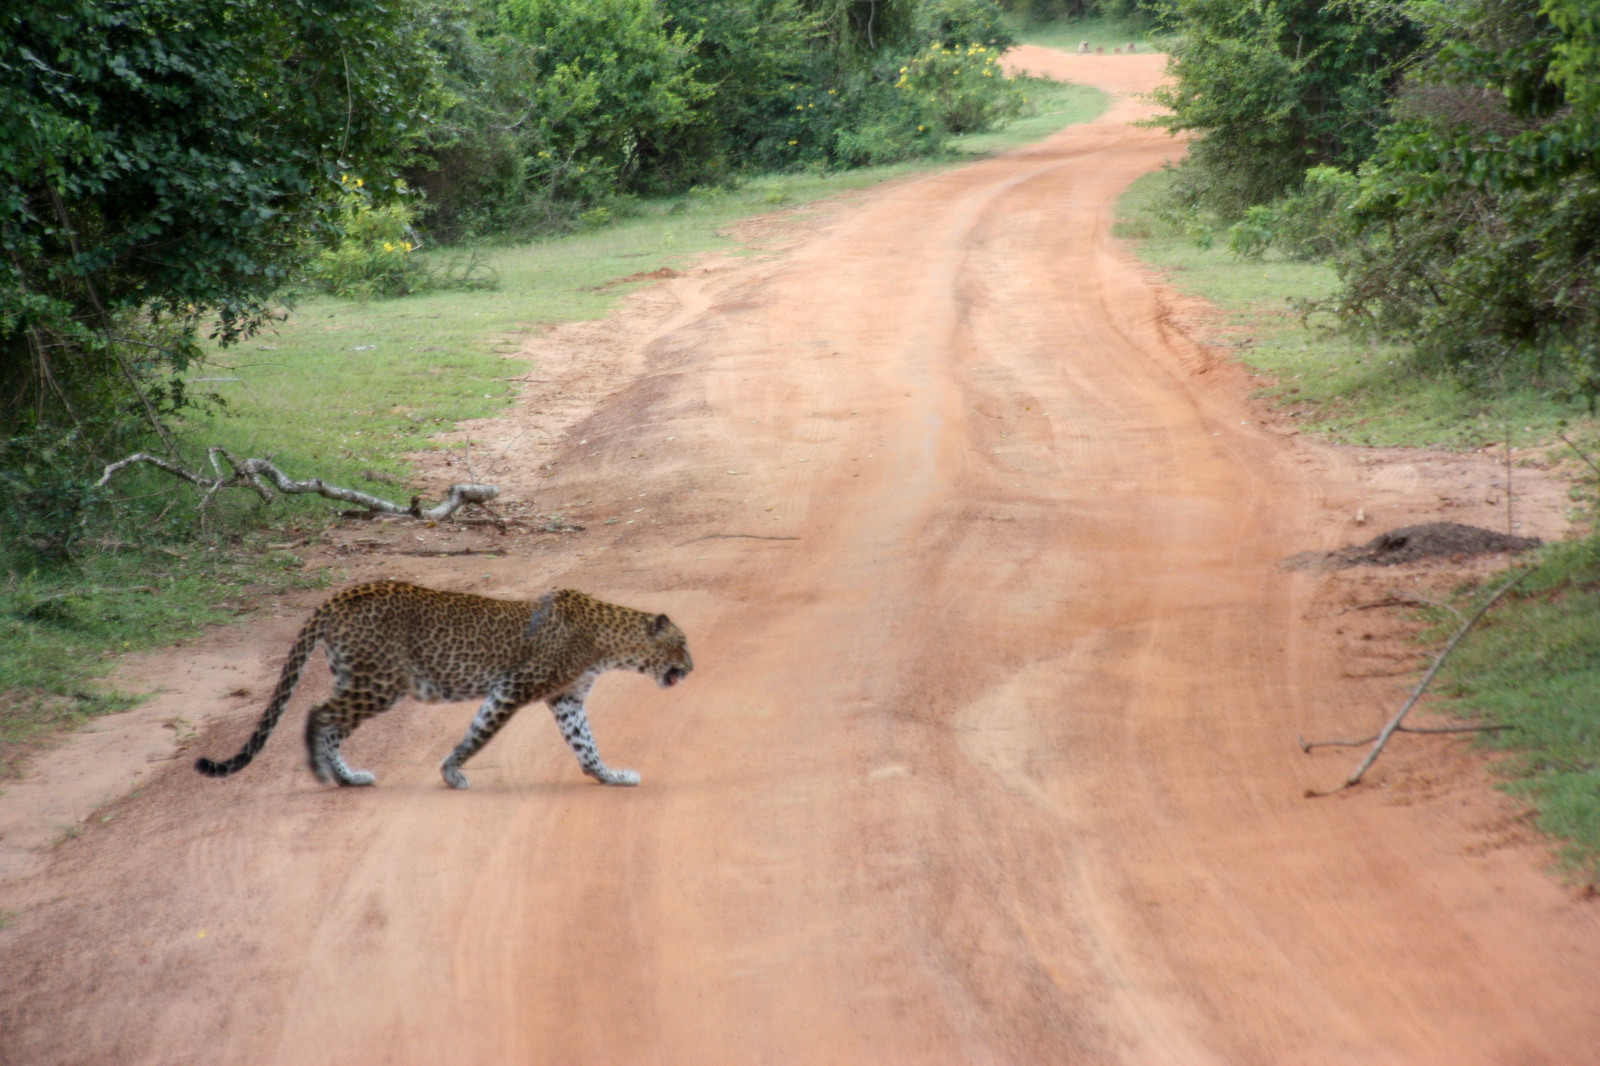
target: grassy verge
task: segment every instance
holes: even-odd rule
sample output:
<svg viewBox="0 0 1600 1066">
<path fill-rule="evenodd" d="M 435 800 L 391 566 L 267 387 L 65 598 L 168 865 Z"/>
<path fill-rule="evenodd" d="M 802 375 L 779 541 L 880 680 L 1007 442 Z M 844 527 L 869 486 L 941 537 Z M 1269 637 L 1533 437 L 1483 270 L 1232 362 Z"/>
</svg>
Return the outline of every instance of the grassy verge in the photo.
<svg viewBox="0 0 1600 1066">
<path fill-rule="evenodd" d="M 1140 256 L 1181 290 L 1205 298 L 1223 313 L 1216 340 L 1234 345 L 1237 358 L 1272 381 L 1261 393 L 1318 436 L 1354 444 L 1470 448 L 1504 441 L 1509 431 L 1517 448 L 1548 444 L 1561 432 L 1593 440 L 1594 420 L 1529 388 L 1488 395 L 1444 376 L 1415 373 L 1400 348 L 1305 326 L 1288 301 L 1331 294 L 1338 280 L 1330 268 L 1316 264 L 1240 259 L 1222 247 L 1203 249 L 1158 217 L 1156 209 L 1169 176 L 1160 172 L 1138 181 L 1120 203 L 1116 233 L 1134 240 Z M 1484 723 L 1512 728 L 1484 734 L 1481 742 L 1507 754 L 1499 764 L 1507 789 L 1532 804 L 1539 827 L 1559 840 L 1564 870 L 1591 885 L 1600 883 L 1600 539 L 1590 538 L 1546 549 L 1535 573 L 1483 620 L 1447 662 L 1439 692 L 1455 697 L 1450 709 Z M 1451 616 L 1429 638 L 1441 643 L 1458 622 Z M 1462 590 L 1462 607 L 1483 589 Z"/>
<path fill-rule="evenodd" d="M 964 135 L 955 141 L 953 149 L 961 155 L 989 155 L 1036 142 L 1070 125 L 1091 121 L 1105 111 L 1110 98 L 1100 90 L 1031 76 L 1018 79 L 1024 86 L 1027 102 L 1026 113 L 999 131 Z"/>
<path fill-rule="evenodd" d="M 1030 44 L 1075 53 L 1082 42 L 1087 42 L 1091 50 L 1098 48 L 1109 54 L 1116 48 L 1124 48 L 1132 42 L 1140 52 L 1162 51 L 1164 47 L 1165 36 L 1159 33 L 1149 20 L 1133 20 L 1102 17 L 1033 23 L 1012 15 L 1013 32 L 1018 39 Z"/>
<path fill-rule="evenodd" d="M 463 419 L 492 415 L 512 400 L 516 369 L 502 359 L 525 335 L 548 324 L 603 316 L 637 284 L 616 280 L 684 264 L 709 251 L 740 252 L 726 230 L 737 221 L 949 164 L 937 161 L 830 174 L 775 175 L 752 180 L 740 187 L 640 203 L 624 219 L 559 240 L 484 249 L 477 255 L 500 279 L 495 290 L 431 293 L 369 304 L 321 297 L 303 299 L 278 327 L 213 356 L 188 379 L 192 389 L 218 398 L 210 410 L 190 413 L 177 428 L 199 459 L 208 445 L 222 445 L 238 456 L 268 456 L 292 478 L 316 477 L 400 501 L 417 489 L 405 458 Z M 42 566 L 11 560 L 0 588 L 0 780 L 15 775 L 23 758 L 52 735 L 135 701 L 99 682 L 122 653 L 170 645 L 210 625 L 231 620 L 258 596 L 325 580 L 304 568 L 290 546 L 326 529 L 335 506 L 316 497 L 281 497 L 267 508 L 245 492 L 215 502 L 200 529 L 194 492 L 145 467 L 120 474 L 115 486 L 120 497 L 151 496 L 157 504 L 145 517 L 87 545 L 73 565 Z M 1006 131 L 957 139 L 957 158 L 1006 150 L 1101 113 L 1106 98 L 1094 90 L 1038 82 L 1030 87 L 1030 112 Z"/>
<path fill-rule="evenodd" d="M 1293 303 L 1330 295 L 1338 285 L 1334 270 L 1322 264 L 1286 261 L 1274 253 L 1263 259 L 1241 259 L 1219 244 L 1204 248 L 1157 214 L 1171 176 L 1165 170 L 1141 178 L 1120 201 L 1114 233 L 1134 241 L 1140 258 L 1163 272 L 1180 291 L 1205 298 L 1224 313 L 1214 340 L 1233 345 L 1240 361 L 1274 380 L 1262 394 L 1298 420 L 1304 430 L 1329 439 L 1370 446 L 1431 446 L 1466 449 L 1504 441 L 1509 427 L 1516 445 L 1552 439 L 1560 424 L 1577 416 L 1577 408 L 1555 403 L 1535 388 L 1489 393 L 1472 389 L 1446 374 L 1417 374 L 1400 348 L 1305 323 Z"/>
<path fill-rule="evenodd" d="M 1559 853 L 1564 872 L 1592 887 L 1600 884 L 1600 691 L 1600 541 L 1590 538 L 1546 549 L 1537 571 L 1522 583 L 1512 600 L 1490 613 L 1450 659 L 1442 672 L 1442 691 L 1457 698 L 1457 708 L 1477 722 L 1509 728 L 1485 734 L 1483 743 L 1507 754 L 1497 767 L 1508 779 L 1506 789 L 1532 803 L 1540 829 L 1564 842 Z"/>
<path fill-rule="evenodd" d="M 98 683 L 120 654 L 169 645 L 208 626 L 229 621 L 248 608 L 256 596 L 272 590 L 317 582 L 317 575 L 305 574 L 291 552 L 273 546 L 264 532 L 231 541 L 196 541 L 182 549 L 102 550 L 87 554 L 73 571 L 12 572 L 0 592 L 0 780 L 15 776 L 25 757 L 56 732 L 73 728 L 92 717 L 131 707 L 138 700 Z"/>
</svg>

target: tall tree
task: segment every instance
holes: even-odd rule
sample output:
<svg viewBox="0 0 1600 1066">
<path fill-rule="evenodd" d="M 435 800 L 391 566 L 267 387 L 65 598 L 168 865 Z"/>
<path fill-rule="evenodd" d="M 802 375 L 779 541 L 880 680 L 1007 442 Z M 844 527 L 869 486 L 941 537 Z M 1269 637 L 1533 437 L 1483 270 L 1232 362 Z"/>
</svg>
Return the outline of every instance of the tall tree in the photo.
<svg viewBox="0 0 1600 1066">
<path fill-rule="evenodd" d="M 1298 188 L 1305 170 L 1322 164 L 1353 168 L 1374 151 L 1387 117 L 1386 105 L 1399 81 L 1402 65 L 1422 41 L 1418 27 L 1401 8 L 1366 0 L 1161 0 L 1162 19 L 1179 35 L 1171 50 L 1173 82 L 1156 95 L 1171 113 L 1160 121 L 1171 130 L 1195 132 L 1184 190 L 1191 202 L 1229 217 Z"/>
<path fill-rule="evenodd" d="M 1343 312 L 1413 341 L 1424 355 L 1480 378 L 1512 375 L 1552 383 L 1558 379 L 1593 402 L 1600 394 L 1600 14 L 1588 0 L 1471 0 L 1465 3 L 1422 3 L 1415 8 L 1429 23 L 1429 53 L 1397 102 L 1394 123 L 1385 133 L 1381 149 L 1366 168 L 1349 215 L 1356 229 L 1339 261 L 1345 288 L 1337 300 Z"/>
<path fill-rule="evenodd" d="M 431 61 L 410 24 L 405 0 L 382 5 L 355 0 L 38 0 L 6 7 L 0 27 L 0 263 L 0 428 L 9 439 L 52 424 L 68 427 L 89 445 L 121 424 L 129 403 L 149 414 L 156 402 L 143 371 L 185 362 L 198 324 L 211 321 L 224 342 L 247 335 L 269 315 L 273 295 L 305 252 L 307 231 L 321 225 L 347 166 L 380 178 L 403 149 L 429 85 Z"/>
</svg>

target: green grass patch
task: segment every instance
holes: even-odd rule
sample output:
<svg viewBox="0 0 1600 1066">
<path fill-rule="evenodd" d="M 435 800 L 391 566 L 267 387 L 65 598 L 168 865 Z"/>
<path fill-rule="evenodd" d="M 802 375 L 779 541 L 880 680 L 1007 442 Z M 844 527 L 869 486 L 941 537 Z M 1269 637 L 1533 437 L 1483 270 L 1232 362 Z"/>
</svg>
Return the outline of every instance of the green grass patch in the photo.
<svg viewBox="0 0 1600 1066">
<path fill-rule="evenodd" d="M 1070 125 L 1092 121 L 1107 109 L 1111 98 L 1095 88 L 1028 76 L 1017 79 L 1024 89 L 1027 103 L 1023 115 L 1000 130 L 966 135 L 956 138 L 952 147 L 958 153 L 972 155 L 989 155 L 1034 143 Z"/>
<path fill-rule="evenodd" d="M 1107 55 L 1115 48 L 1126 49 L 1128 44 L 1133 43 L 1139 53 L 1164 51 L 1170 35 L 1159 33 L 1151 21 L 1100 17 L 1031 23 L 1013 13 L 1011 20 L 1013 34 L 1024 43 L 1076 53 L 1082 42 L 1087 42 L 1092 51 L 1099 47 Z"/>
<path fill-rule="evenodd" d="M 231 620 L 265 591 L 318 583 L 318 575 L 305 573 L 291 552 L 270 547 L 264 532 L 242 540 L 192 543 L 181 549 L 107 547 L 84 556 L 77 568 L 11 572 L 0 592 L 0 779 L 14 776 L 23 758 L 57 732 L 77 726 L 92 717 L 131 707 L 138 699 L 99 684 L 120 654 L 167 646 L 210 625 Z"/>
<path fill-rule="evenodd" d="M 1457 697 L 1457 709 L 1480 723 L 1511 728 L 1486 734 L 1483 743 L 1507 754 L 1497 767 L 1508 779 L 1507 790 L 1532 802 L 1540 829 L 1564 841 L 1559 853 L 1566 873 L 1591 885 L 1600 884 L 1600 541 L 1591 538 L 1547 548 L 1537 571 L 1467 637 L 1441 671 L 1441 692 Z"/>
<path fill-rule="evenodd" d="M 1171 171 L 1159 171 L 1138 180 L 1119 202 L 1114 234 L 1132 240 L 1138 255 L 1179 290 L 1206 299 L 1223 313 L 1213 341 L 1232 346 L 1239 361 L 1272 379 L 1262 395 L 1297 419 L 1305 431 L 1332 440 L 1370 446 L 1427 446 L 1467 449 L 1504 441 L 1509 430 L 1516 446 L 1551 440 L 1562 423 L 1580 416 L 1580 408 L 1554 402 L 1540 389 L 1526 388 L 1495 392 L 1472 388 L 1453 375 L 1417 372 L 1399 346 L 1338 332 L 1303 318 L 1296 304 L 1333 295 L 1339 282 L 1333 268 L 1319 263 L 1292 262 L 1272 253 L 1260 260 L 1237 256 L 1219 242 L 1201 248 L 1194 237 L 1161 217 L 1160 204 L 1171 180 Z"/>
</svg>

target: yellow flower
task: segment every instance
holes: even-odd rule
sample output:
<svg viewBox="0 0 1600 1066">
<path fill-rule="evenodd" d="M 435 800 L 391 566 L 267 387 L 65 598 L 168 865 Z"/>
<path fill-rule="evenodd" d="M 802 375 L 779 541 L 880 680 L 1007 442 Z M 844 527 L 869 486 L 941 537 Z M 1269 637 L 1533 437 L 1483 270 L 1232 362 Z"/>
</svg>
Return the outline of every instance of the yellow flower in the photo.
<svg viewBox="0 0 1600 1066">
<path fill-rule="evenodd" d="M 402 243 L 403 250 L 408 253 L 412 251 L 414 246 L 411 242 L 407 241 Z"/>
<path fill-rule="evenodd" d="M 798 142 L 795 140 L 791 140 L 787 142 L 789 146 L 796 146 Z"/>
</svg>

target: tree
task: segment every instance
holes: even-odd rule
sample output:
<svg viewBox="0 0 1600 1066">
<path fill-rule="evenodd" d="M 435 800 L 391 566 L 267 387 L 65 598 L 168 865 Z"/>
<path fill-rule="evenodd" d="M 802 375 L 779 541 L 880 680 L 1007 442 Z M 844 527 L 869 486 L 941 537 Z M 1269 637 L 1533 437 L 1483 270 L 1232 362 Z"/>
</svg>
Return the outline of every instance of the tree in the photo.
<svg viewBox="0 0 1600 1066">
<path fill-rule="evenodd" d="M 317 225 L 352 161 L 379 175 L 403 148 L 429 69 L 401 16 L 404 9 L 337 0 L 289 0 L 271 5 L 245 0 L 47 0 L 11 9 L 0 44 L 0 100 L 9 119 L 0 133 L 0 340 L 5 357 L 0 416 L 11 433 L 93 401 L 71 384 L 108 373 L 102 362 L 182 361 L 193 326 L 214 316 L 219 337 L 229 342 L 257 328 L 271 309 L 270 298 L 303 253 L 306 229 Z M 165 350 L 126 351 L 114 344 L 134 318 L 179 324 Z"/>
<path fill-rule="evenodd" d="M 1214 211 L 1229 221 L 1248 208 L 1296 190 L 1306 169 L 1326 164 L 1351 170 L 1374 151 L 1387 117 L 1386 105 L 1399 81 L 1401 68 L 1421 41 L 1419 29 L 1402 10 L 1362 0 L 1327 3 L 1317 0 L 1161 0 L 1162 18 L 1180 35 L 1171 52 L 1174 81 L 1155 95 L 1172 113 L 1159 121 L 1173 132 L 1195 131 L 1182 190 L 1190 205 Z"/>
<path fill-rule="evenodd" d="M 400 0 L 386 6 L 352 0 L 38 0 L 8 7 L 0 22 L 0 206 L 0 515 L 16 521 L 25 500 L 59 492 L 60 469 L 38 470 L 42 456 L 98 455 L 129 435 L 161 429 L 161 414 L 184 401 L 180 385 L 168 373 L 194 358 L 196 331 L 207 321 L 224 343 L 247 336 L 272 314 L 274 295 L 309 250 L 308 234 L 328 224 L 342 170 L 355 165 L 376 179 L 400 156 L 428 94 L 431 66 Z"/>
<path fill-rule="evenodd" d="M 502 11 L 506 32 L 528 47 L 526 118 L 533 149 L 532 176 L 555 194 L 589 199 L 618 188 L 627 190 L 647 181 L 652 163 L 666 155 L 671 140 L 696 120 L 695 107 L 712 93 L 711 87 L 696 78 L 695 37 L 667 25 L 665 15 L 652 0 L 504 0 Z"/>
<path fill-rule="evenodd" d="M 1463 4 L 1420 3 L 1416 10 L 1429 21 L 1429 51 L 1395 105 L 1395 119 L 1362 177 L 1349 215 L 1355 231 L 1338 259 L 1344 286 L 1335 303 L 1341 313 L 1410 339 L 1425 358 L 1481 380 L 1505 376 L 1562 385 L 1594 402 L 1600 391 L 1600 177 L 1600 16 L 1582 0 L 1477 0 Z"/>
</svg>

